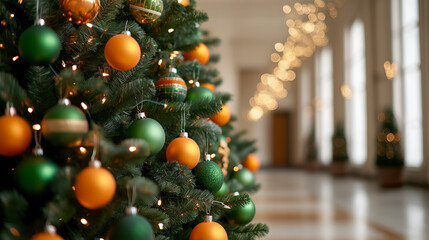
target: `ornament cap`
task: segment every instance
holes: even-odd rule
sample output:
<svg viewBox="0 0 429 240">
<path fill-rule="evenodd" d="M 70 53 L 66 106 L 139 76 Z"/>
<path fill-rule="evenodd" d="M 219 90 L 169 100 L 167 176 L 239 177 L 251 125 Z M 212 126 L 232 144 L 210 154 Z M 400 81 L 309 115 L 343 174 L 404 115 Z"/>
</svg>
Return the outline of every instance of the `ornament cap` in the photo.
<svg viewBox="0 0 429 240">
<path fill-rule="evenodd" d="M 5 115 L 8 116 L 15 116 L 17 113 L 16 109 L 14 107 L 10 106 L 11 107 L 6 108 Z"/>
<path fill-rule="evenodd" d="M 45 228 L 45 232 L 51 235 L 57 234 L 56 233 L 56 227 L 52 225 L 46 225 Z"/>
<path fill-rule="evenodd" d="M 146 118 L 146 116 L 144 112 L 141 112 L 136 114 L 137 119 L 142 119 Z"/>
<path fill-rule="evenodd" d="M 137 215 L 138 211 L 136 207 L 132 206 L 130 206 L 125 209 L 125 213 L 128 215 Z"/>
<path fill-rule="evenodd" d="M 210 154 L 206 154 L 204 159 L 207 161 L 210 161 L 211 159 L 211 155 Z"/>
<path fill-rule="evenodd" d="M 35 25 L 40 26 L 44 26 L 45 24 L 45 20 L 40 18 L 41 19 L 36 19 L 34 23 Z"/>
<path fill-rule="evenodd" d="M 71 104 L 70 100 L 66 98 L 63 98 L 59 100 L 59 104 L 63 105 L 68 106 Z"/>
<path fill-rule="evenodd" d="M 204 222 L 212 222 L 213 221 L 213 217 L 210 215 L 208 215 L 204 217 Z"/>
<path fill-rule="evenodd" d="M 125 31 L 124 31 L 120 34 L 124 34 L 128 36 L 131 36 L 131 32 L 127 30 Z"/>
<path fill-rule="evenodd" d="M 200 87 L 200 84 L 197 80 L 194 84 L 194 87 Z"/>
<path fill-rule="evenodd" d="M 169 70 L 169 72 L 177 73 L 177 69 L 174 67 L 170 67 Z"/>
<path fill-rule="evenodd" d="M 44 154 L 44 153 L 43 149 L 39 146 L 33 149 L 33 154 L 36 156 L 43 156 Z"/>
<path fill-rule="evenodd" d="M 180 137 L 188 138 L 189 136 L 187 132 L 181 132 L 180 135 Z"/>
<path fill-rule="evenodd" d="M 97 160 L 92 160 L 89 162 L 89 166 L 91 167 L 100 168 L 102 167 L 102 165 L 101 161 Z"/>
</svg>

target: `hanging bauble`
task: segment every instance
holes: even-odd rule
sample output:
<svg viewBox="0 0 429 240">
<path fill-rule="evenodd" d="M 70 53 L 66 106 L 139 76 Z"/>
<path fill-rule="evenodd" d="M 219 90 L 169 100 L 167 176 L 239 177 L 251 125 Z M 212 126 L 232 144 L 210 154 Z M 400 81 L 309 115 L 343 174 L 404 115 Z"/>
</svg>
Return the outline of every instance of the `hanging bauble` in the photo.
<svg viewBox="0 0 429 240">
<path fill-rule="evenodd" d="M 198 224 L 192 231 L 190 236 L 190 240 L 228 240 L 228 236 L 225 230 L 219 223 L 213 222 L 212 217 L 213 216 L 206 216 L 204 220 L 204 222 Z"/>
<path fill-rule="evenodd" d="M 88 131 L 88 123 L 86 118 L 83 112 L 78 108 L 70 104 L 70 101 L 67 99 L 62 99 L 59 104 L 51 108 L 45 115 L 41 123 L 41 127 L 42 133 L 45 139 L 50 143 L 55 146 L 61 146 L 72 147 L 79 146 L 84 138 Z"/>
<path fill-rule="evenodd" d="M 98 209 L 106 205 L 111 201 L 115 194 L 116 188 L 116 182 L 114 176 L 106 169 L 101 166 L 101 162 L 97 160 L 91 161 L 90 166 L 82 170 L 77 176 L 75 182 L 75 195 L 79 203 L 86 208 L 91 209 Z"/>
<path fill-rule="evenodd" d="M 128 0 L 130 10 L 136 21 L 140 23 L 150 23 L 156 21 L 161 15 L 164 9 L 163 1 L 161 0 Z"/>
<path fill-rule="evenodd" d="M 260 163 L 259 159 L 255 154 L 251 153 L 246 158 L 242 163 L 243 167 L 247 169 L 248 169 L 254 173 L 258 171 L 260 167 Z"/>
<path fill-rule="evenodd" d="M 239 169 L 239 170 L 235 172 L 235 171 L 231 173 L 231 178 L 236 180 L 245 187 L 250 187 L 254 185 L 255 183 L 255 179 L 254 175 L 250 170 L 243 168 L 244 169 Z"/>
<path fill-rule="evenodd" d="M 180 137 L 173 140 L 168 146 L 166 152 L 166 157 L 169 162 L 174 161 L 178 162 L 180 164 L 185 165 L 192 169 L 197 165 L 200 158 L 200 150 L 198 145 L 195 141 L 190 138 L 188 138 L 188 134 L 186 132 L 182 132 Z"/>
<path fill-rule="evenodd" d="M 145 113 L 139 113 L 138 116 L 139 119 L 135 120 L 128 128 L 126 138 L 135 138 L 142 139 L 148 143 L 150 149 L 150 153 L 152 156 L 156 154 L 163 148 L 165 141 L 165 133 L 163 127 L 155 120 L 150 118 L 146 118 Z"/>
<path fill-rule="evenodd" d="M 43 193 L 48 185 L 52 180 L 56 174 L 58 170 L 58 168 L 56 164 L 47 158 L 43 156 L 33 156 L 27 159 L 26 159 L 19 164 L 16 168 L 15 173 L 15 178 L 19 186 L 25 193 L 33 195 Z"/>
<path fill-rule="evenodd" d="M 185 82 L 177 73 L 177 69 L 170 67 L 168 72 L 159 78 L 156 84 L 157 95 L 160 100 L 178 101 L 182 102 L 185 100 L 187 93 L 187 87 Z"/>
<path fill-rule="evenodd" d="M 203 65 L 207 64 L 210 58 L 210 53 L 208 47 L 203 43 L 199 43 L 199 45 L 197 46 L 192 50 L 183 54 L 185 59 L 190 61 L 195 59 L 198 60 L 199 63 Z"/>
<path fill-rule="evenodd" d="M 208 89 L 212 92 L 215 90 L 215 85 L 211 83 L 202 83 L 200 84 L 202 88 L 203 87 L 204 87 Z"/>
<path fill-rule="evenodd" d="M 23 153 L 29 146 L 31 142 L 32 136 L 31 129 L 27 121 L 20 117 L 16 115 L 16 111 L 14 107 L 10 107 L 6 109 L 6 115 L 0 117 L 0 155 L 7 156 L 15 156 Z"/>
<path fill-rule="evenodd" d="M 221 188 L 224 181 L 223 173 L 221 168 L 214 162 L 210 161 L 210 155 L 205 155 L 205 161 L 198 163 L 192 170 L 195 177 L 196 182 L 196 186 L 198 189 L 207 190 L 215 194 Z"/>
<path fill-rule="evenodd" d="M 178 0 L 178 3 L 186 7 L 187 6 L 189 6 L 190 2 L 190 0 Z"/>
<path fill-rule="evenodd" d="M 30 27 L 23 32 L 19 38 L 18 44 L 18 48 L 20 56 L 25 60 L 31 64 L 36 65 L 45 65 L 50 64 L 55 62 L 58 57 L 60 53 L 61 47 L 60 41 L 56 33 L 51 29 L 47 27 L 38 25 L 35 25 Z"/>
<path fill-rule="evenodd" d="M 222 107 L 221 111 L 211 116 L 210 119 L 215 123 L 220 126 L 223 126 L 228 123 L 231 117 L 231 114 L 229 109 L 227 105 L 222 105 Z"/>
<path fill-rule="evenodd" d="M 50 225 L 46 226 L 46 227 L 44 232 L 41 232 L 34 235 L 29 239 L 31 240 L 64 240 L 62 237 L 56 234 L 56 230 L 54 226 Z"/>
<path fill-rule="evenodd" d="M 141 50 L 139 45 L 137 41 L 132 37 L 130 31 L 126 31 L 122 33 L 112 37 L 108 41 L 105 46 L 104 52 L 106 60 L 111 67 L 117 70 L 124 71 L 130 70 L 136 66 L 140 60 L 141 54 Z"/>
<path fill-rule="evenodd" d="M 242 206 L 237 206 L 231 209 L 230 211 L 226 212 L 225 216 L 228 220 L 230 224 L 243 225 L 245 225 L 251 222 L 255 215 L 256 210 L 253 202 L 250 198 L 248 203 Z"/>
<path fill-rule="evenodd" d="M 186 101 L 195 101 L 208 100 L 212 100 L 214 97 L 212 92 L 208 89 L 200 86 L 199 82 L 196 82 L 194 87 L 190 88 L 188 91 Z"/>
<path fill-rule="evenodd" d="M 119 220 L 114 226 L 111 232 L 110 239 L 111 240 L 150 240 L 154 239 L 154 236 L 152 228 L 148 221 L 144 217 L 137 215 L 137 208 L 133 207 L 129 207 L 125 210 L 127 215 L 119 219 Z"/>
<path fill-rule="evenodd" d="M 229 190 L 229 187 L 228 186 L 224 181 L 221 187 L 214 195 L 216 197 L 220 197 L 225 195 Z"/>
<path fill-rule="evenodd" d="M 97 15 L 99 11 L 100 7 L 100 0 L 60 0 L 60 7 L 62 11 L 64 17 L 66 17 L 68 21 L 81 25 L 86 24 L 94 19 Z"/>
</svg>

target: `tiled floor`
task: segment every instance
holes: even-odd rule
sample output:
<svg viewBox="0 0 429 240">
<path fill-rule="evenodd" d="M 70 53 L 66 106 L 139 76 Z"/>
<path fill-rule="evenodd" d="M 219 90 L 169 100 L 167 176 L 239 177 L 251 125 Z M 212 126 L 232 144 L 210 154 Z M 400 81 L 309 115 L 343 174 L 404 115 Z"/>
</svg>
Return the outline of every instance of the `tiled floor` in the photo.
<svg viewBox="0 0 429 240">
<path fill-rule="evenodd" d="M 265 240 L 429 240 L 429 190 L 416 187 L 407 186 L 402 188 L 386 190 L 380 189 L 375 182 L 352 177 L 344 178 L 332 178 L 329 174 L 321 173 L 309 173 L 304 171 L 290 170 L 263 170 L 257 173 L 257 181 L 262 184 L 261 190 L 251 197 L 256 205 L 257 212 L 254 221 L 267 223 L 271 231 Z"/>
</svg>

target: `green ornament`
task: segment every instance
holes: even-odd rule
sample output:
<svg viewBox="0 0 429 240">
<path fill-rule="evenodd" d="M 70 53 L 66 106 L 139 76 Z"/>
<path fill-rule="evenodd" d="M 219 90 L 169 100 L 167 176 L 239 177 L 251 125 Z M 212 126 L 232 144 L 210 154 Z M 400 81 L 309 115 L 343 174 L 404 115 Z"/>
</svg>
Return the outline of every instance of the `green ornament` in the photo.
<svg viewBox="0 0 429 240">
<path fill-rule="evenodd" d="M 109 240 L 153 240 L 154 236 L 152 228 L 148 221 L 143 217 L 136 214 L 137 210 L 133 207 L 131 207 L 135 212 L 131 214 L 125 216 L 120 219 L 114 226 Z"/>
<path fill-rule="evenodd" d="M 243 225 L 245 225 L 251 222 L 255 215 L 256 210 L 253 202 L 251 199 L 243 206 L 239 206 L 235 207 L 226 213 L 225 216 L 228 220 L 230 224 Z"/>
<path fill-rule="evenodd" d="M 150 154 L 153 155 L 157 154 L 163 147 L 165 142 L 165 133 L 163 128 L 156 120 L 149 118 L 144 117 L 133 122 L 130 126 L 127 131 L 126 138 L 136 138 L 145 140 L 148 144 L 150 149 Z"/>
<path fill-rule="evenodd" d="M 194 101 L 206 99 L 211 100 L 214 98 L 213 93 L 208 89 L 204 87 L 201 87 L 198 85 L 194 87 L 189 89 L 187 95 L 186 101 Z"/>
<path fill-rule="evenodd" d="M 130 10 L 136 21 L 140 23 L 149 23 L 153 22 L 159 18 L 162 14 L 164 8 L 163 1 L 161 0 L 128 0 Z"/>
<path fill-rule="evenodd" d="M 234 179 L 235 179 L 245 187 L 249 187 L 253 186 L 255 182 L 255 178 L 253 173 L 249 170 L 244 168 L 237 171 L 238 172 L 234 172 L 231 174 L 231 178 Z"/>
<path fill-rule="evenodd" d="M 72 105 L 70 105 L 70 101 L 66 99 L 62 99 L 61 103 L 51 108 L 45 115 L 41 123 L 41 127 L 42 133 L 45 139 L 50 143 L 55 146 L 59 146 L 74 147 L 78 146 L 82 143 L 82 139 L 84 138 L 88 131 L 88 122 L 83 112 L 78 108 Z"/>
<path fill-rule="evenodd" d="M 220 197 L 225 195 L 229 190 L 229 187 L 228 186 L 224 181 L 221 187 L 214 195 L 216 197 Z"/>
<path fill-rule="evenodd" d="M 207 160 L 197 164 L 195 168 L 192 169 L 193 173 L 195 176 L 196 182 L 196 186 L 198 189 L 207 190 L 213 193 L 216 193 L 222 186 L 224 179 L 223 175 L 222 170 L 215 162 L 208 160 Z"/>
<path fill-rule="evenodd" d="M 185 100 L 187 91 L 186 83 L 184 81 L 177 73 L 177 70 L 174 68 L 170 68 L 168 72 L 164 75 L 160 77 L 156 84 L 157 95 L 160 100 L 178 101 L 182 102 Z"/>
<path fill-rule="evenodd" d="M 18 185 L 25 193 L 35 195 L 39 194 L 43 192 L 54 177 L 58 170 L 57 165 L 48 159 L 42 156 L 35 156 L 25 160 L 18 165 L 15 172 L 15 179 Z"/>
<path fill-rule="evenodd" d="M 24 59 L 31 64 L 38 65 L 45 65 L 53 63 L 58 57 L 60 53 L 61 47 L 60 41 L 56 33 L 51 29 L 47 27 L 41 26 L 35 25 L 37 26 L 32 26 L 25 30 L 21 35 L 18 42 L 18 48 L 20 56 Z"/>
</svg>

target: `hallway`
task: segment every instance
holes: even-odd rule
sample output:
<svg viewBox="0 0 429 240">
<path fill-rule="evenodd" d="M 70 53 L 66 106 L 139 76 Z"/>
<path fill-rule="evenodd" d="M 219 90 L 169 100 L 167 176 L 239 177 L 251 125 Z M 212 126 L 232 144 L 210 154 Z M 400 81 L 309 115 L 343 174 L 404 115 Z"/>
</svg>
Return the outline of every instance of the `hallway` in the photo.
<svg viewBox="0 0 429 240">
<path fill-rule="evenodd" d="M 429 239 L 429 193 L 426 189 L 410 186 L 405 186 L 401 188 L 384 190 L 379 188 L 375 181 L 352 177 L 344 178 L 334 178 L 326 173 L 310 173 L 298 170 L 263 170 L 256 174 L 257 182 L 262 184 L 261 190 L 251 197 L 256 205 L 257 212 L 253 222 L 263 222 L 268 224 L 270 231 L 266 239 L 273 240 L 400 240 L 422 240 Z"/>
</svg>

